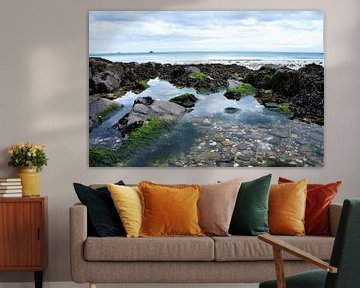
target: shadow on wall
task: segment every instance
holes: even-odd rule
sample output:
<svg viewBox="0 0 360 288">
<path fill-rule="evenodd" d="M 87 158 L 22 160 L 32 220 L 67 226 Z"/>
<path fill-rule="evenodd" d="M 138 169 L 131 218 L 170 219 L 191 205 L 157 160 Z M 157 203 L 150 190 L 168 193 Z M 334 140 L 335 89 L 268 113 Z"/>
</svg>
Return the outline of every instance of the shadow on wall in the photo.
<svg viewBox="0 0 360 288">
<path fill-rule="evenodd" d="M 87 28 L 87 8 L 78 6 L 70 9 L 67 3 L 52 3 L 40 1 L 18 5 L 17 1 L 8 2 L 7 11 L 0 9 L 0 17 L 8 26 L 0 25 L 1 37 L 6 39 L 0 47 L 1 67 L 1 77 L 2 95 L 8 95 L 7 101 L 2 101 L 0 109 L 1 130 L 0 163 L 0 177 L 15 177 L 16 169 L 7 167 L 8 158 L 7 149 L 11 144 L 27 141 L 44 144 L 48 147 L 49 166 L 45 167 L 41 173 L 41 195 L 49 195 L 49 263 L 45 276 L 45 281 L 70 280 L 68 238 L 68 208 L 75 200 L 71 192 L 71 181 L 86 164 L 87 106 Z M 33 281 L 32 273 L 0 272 L 0 282 L 15 281 Z"/>
</svg>

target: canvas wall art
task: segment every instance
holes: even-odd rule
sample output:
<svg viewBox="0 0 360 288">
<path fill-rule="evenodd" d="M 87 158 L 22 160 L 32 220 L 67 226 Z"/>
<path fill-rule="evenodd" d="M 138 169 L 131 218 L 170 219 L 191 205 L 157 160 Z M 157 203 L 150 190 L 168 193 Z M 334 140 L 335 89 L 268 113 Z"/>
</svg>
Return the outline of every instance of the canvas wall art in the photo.
<svg viewBox="0 0 360 288">
<path fill-rule="evenodd" d="M 89 167 L 235 167 L 322 167 L 324 162 L 324 84 L 323 11 L 90 11 L 89 16 Z"/>
</svg>

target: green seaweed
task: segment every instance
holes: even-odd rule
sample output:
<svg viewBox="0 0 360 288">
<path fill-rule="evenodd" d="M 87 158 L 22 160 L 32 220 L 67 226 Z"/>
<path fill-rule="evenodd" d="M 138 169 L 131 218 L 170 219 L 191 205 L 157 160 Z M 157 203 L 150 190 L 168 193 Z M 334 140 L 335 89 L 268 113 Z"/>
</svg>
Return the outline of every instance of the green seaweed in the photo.
<svg viewBox="0 0 360 288">
<path fill-rule="evenodd" d="M 190 73 L 189 76 L 197 80 L 203 80 L 207 78 L 207 75 L 204 73 L 200 71 L 194 71 Z"/>
<path fill-rule="evenodd" d="M 271 69 L 266 69 L 265 75 L 264 78 L 267 84 L 267 86 L 271 87 L 273 80 L 275 72 L 275 70 Z"/>
<path fill-rule="evenodd" d="M 122 161 L 127 161 L 135 153 L 140 150 L 149 145 L 161 136 L 165 134 L 173 124 L 172 122 L 168 122 L 162 121 L 157 118 L 150 118 L 146 123 L 129 133 L 128 137 L 123 142 L 119 151 L 119 155 Z"/>
<path fill-rule="evenodd" d="M 198 87 L 200 88 L 196 88 L 196 90 L 197 94 L 206 95 L 211 93 L 208 89 L 203 87 Z"/>
<path fill-rule="evenodd" d="M 278 159 L 266 159 L 261 166 L 270 167 L 301 167 L 304 165 L 299 164 L 295 164 L 291 163 Z"/>
<path fill-rule="evenodd" d="M 118 157 L 116 151 L 111 150 L 107 148 L 97 147 L 90 147 L 89 150 L 89 166 L 92 167 L 98 167 L 115 166 Z"/>
<path fill-rule="evenodd" d="M 180 154 L 188 152 L 194 140 L 198 135 L 196 130 L 192 123 L 179 123 L 175 121 L 170 122 L 166 121 L 162 121 L 156 118 L 150 118 L 147 123 L 131 132 L 123 142 L 118 151 L 119 155 L 118 165 L 123 166 L 139 167 L 162 166 L 168 166 L 171 159 L 176 159 Z"/>
<path fill-rule="evenodd" d="M 170 101 L 173 102 L 176 100 L 180 101 L 184 101 L 189 100 L 195 102 L 199 99 L 197 98 L 192 94 L 190 93 L 185 93 L 183 94 L 182 94 L 171 99 Z"/>
<path fill-rule="evenodd" d="M 138 83 L 138 88 L 141 90 L 145 90 L 151 86 L 148 84 L 148 80 L 140 80 Z"/>
<path fill-rule="evenodd" d="M 113 112 L 118 110 L 122 107 L 118 104 L 116 103 L 112 103 L 114 104 L 111 104 L 105 107 L 101 110 L 99 111 L 97 115 L 104 118 L 105 117 L 112 113 Z"/>
<path fill-rule="evenodd" d="M 291 114 L 292 112 L 290 106 L 290 104 L 288 103 L 281 103 L 278 108 L 274 109 L 274 111 L 275 111 L 282 114 Z"/>
</svg>

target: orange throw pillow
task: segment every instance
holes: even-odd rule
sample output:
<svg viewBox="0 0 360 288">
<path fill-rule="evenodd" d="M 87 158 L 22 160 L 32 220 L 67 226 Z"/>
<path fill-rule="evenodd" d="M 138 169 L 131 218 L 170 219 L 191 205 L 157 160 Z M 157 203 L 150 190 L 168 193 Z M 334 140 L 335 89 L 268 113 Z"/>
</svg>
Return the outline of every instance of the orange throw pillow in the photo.
<svg viewBox="0 0 360 288">
<path fill-rule="evenodd" d="M 139 236 L 204 236 L 198 223 L 199 221 L 197 204 L 200 194 L 200 185 L 190 185 L 178 186 L 157 184 L 143 180 L 138 186 L 141 192 L 143 206 L 142 215 L 142 222 Z"/>
<path fill-rule="evenodd" d="M 336 194 L 341 183 L 341 181 L 338 181 L 334 183 L 324 184 L 307 184 L 307 198 L 306 202 L 305 223 L 305 233 L 308 235 L 329 236 L 329 226 L 330 228 L 329 219 L 329 207 Z M 278 184 L 286 183 L 292 183 L 293 181 L 285 178 L 279 177 Z"/>
<path fill-rule="evenodd" d="M 307 180 L 303 179 L 297 182 L 282 184 L 275 184 L 271 185 L 269 197 L 269 225 L 270 233 L 273 234 L 288 235 L 303 236 L 305 232 L 304 221 L 305 216 L 306 200 L 307 190 L 306 192 Z"/>
</svg>

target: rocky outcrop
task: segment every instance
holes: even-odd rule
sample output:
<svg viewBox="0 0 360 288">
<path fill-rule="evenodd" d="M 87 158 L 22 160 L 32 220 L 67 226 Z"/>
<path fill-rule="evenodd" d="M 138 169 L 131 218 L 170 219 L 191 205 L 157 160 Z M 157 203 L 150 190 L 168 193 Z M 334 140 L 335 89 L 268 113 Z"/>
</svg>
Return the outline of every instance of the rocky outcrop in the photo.
<svg viewBox="0 0 360 288">
<path fill-rule="evenodd" d="M 143 123 L 151 118 L 156 118 L 162 121 L 173 121 L 177 120 L 186 113 L 185 108 L 177 104 L 168 101 L 160 100 L 154 100 L 150 97 L 140 97 L 135 101 L 132 109 L 129 113 L 119 120 L 116 126 L 119 131 L 124 135 L 133 130 L 143 125 Z"/>
<path fill-rule="evenodd" d="M 258 70 L 248 74 L 246 80 L 257 88 L 259 88 L 257 98 L 266 106 L 268 102 L 281 103 L 287 103 L 291 104 L 291 108 L 295 118 L 311 122 L 315 122 L 319 124 L 323 124 L 324 118 L 324 67 L 314 64 L 309 64 L 298 70 L 293 70 L 286 67 L 264 66 Z"/>
<path fill-rule="evenodd" d="M 89 91 L 90 95 L 97 93 L 110 93 L 114 91 L 120 87 L 121 83 L 121 79 L 124 74 L 124 70 L 119 66 L 114 65 L 114 63 L 108 60 L 100 58 L 89 58 Z"/>
<path fill-rule="evenodd" d="M 144 80 L 152 79 L 157 77 L 161 64 L 153 63 L 145 63 L 141 64 L 137 63 L 119 63 L 100 58 L 90 58 L 89 63 L 89 95 L 108 93 L 116 93 L 116 98 L 131 90 L 137 93 L 141 92 L 143 89 L 139 83 Z M 101 95 L 107 97 L 109 95 Z"/>
<path fill-rule="evenodd" d="M 129 63 L 112 62 L 101 58 L 90 58 L 89 63 L 89 89 L 90 95 L 108 93 L 115 93 L 117 97 L 123 95 L 130 90 L 136 93 L 141 92 L 141 86 L 139 82 L 145 80 L 153 79 L 157 77 L 161 79 L 166 80 L 178 87 L 192 87 L 201 92 L 216 92 L 226 87 L 227 79 L 236 79 L 241 80 L 252 71 L 244 66 L 234 65 L 208 64 L 175 65 L 150 62 L 146 63 L 137 63 L 133 62 Z M 110 97 L 107 95 L 101 95 L 105 97 Z"/>
</svg>

